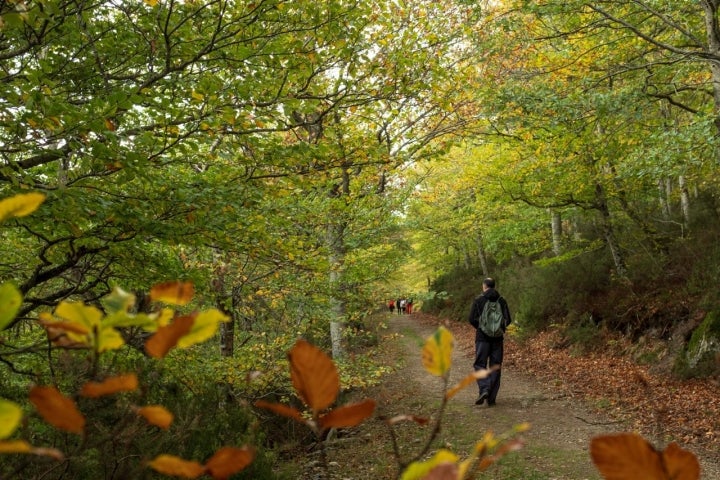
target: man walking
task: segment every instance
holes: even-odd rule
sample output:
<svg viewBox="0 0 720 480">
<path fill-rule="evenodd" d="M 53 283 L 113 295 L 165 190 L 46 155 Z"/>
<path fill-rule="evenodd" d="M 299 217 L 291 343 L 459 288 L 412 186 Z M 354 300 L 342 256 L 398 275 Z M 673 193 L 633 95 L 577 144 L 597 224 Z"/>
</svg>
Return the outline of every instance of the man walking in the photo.
<svg viewBox="0 0 720 480">
<path fill-rule="evenodd" d="M 469 317 L 469 321 L 476 330 L 474 370 L 486 369 L 494 366 L 498 367 L 490 375 L 477 381 L 479 389 L 479 397 L 474 404 L 481 405 L 487 400 L 489 406 L 495 405 L 500 385 L 501 373 L 501 366 L 503 358 L 503 335 L 507 327 L 512 321 L 507 303 L 495 288 L 495 280 L 491 278 L 485 278 L 482 283 L 483 293 L 475 299 L 472 305 Z"/>
</svg>

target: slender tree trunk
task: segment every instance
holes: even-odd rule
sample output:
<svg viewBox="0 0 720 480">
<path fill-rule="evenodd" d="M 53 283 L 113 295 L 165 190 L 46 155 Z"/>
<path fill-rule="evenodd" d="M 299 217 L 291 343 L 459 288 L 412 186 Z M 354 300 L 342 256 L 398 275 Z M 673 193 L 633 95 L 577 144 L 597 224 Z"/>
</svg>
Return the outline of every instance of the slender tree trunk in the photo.
<svg viewBox="0 0 720 480">
<path fill-rule="evenodd" d="M 704 10 L 707 44 L 708 52 L 711 58 L 715 59 L 708 62 L 711 73 L 715 116 L 715 126 L 720 134 L 720 65 L 716 60 L 720 55 L 720 26 L 718 23 L 718 1 L 701 1 L 700 4 Z M 720 161 L 720 149 L 716 149 L 716 156 Z"/>
<path fill-rule="evenodd" d="M 670 209 L 669 200 L 667 196 L 664 184 L 664 182 L 661 178 L 658 182 L 658 194 L 661 212 L 662 212 L 662 217 L 666 220 L 670 220 Z"/>
<path fill-rule="evenodd" d="M 681 175 L 679 178 L 680 200 L 681 208 L 685 227 L 686 231 L 689 227 L 691 215 L 690 210 L 690 198 L 685 176 Z"/>
<path fill-rule="evenodd" d="M 556 210 L 551 210 L 551 220 L 552 238 L 553 252 L 557 257 L 562 251 L 562 221 L 560 212 Z"/>
<path fill-rule="evenodd" d="M 487 263 L 486 254 L 484 248 L 483 238 L 481 233 L 478 233 L 476 238 L 477 248 L 477 253 L 483 275 L 485 277 L 489 276 L 489 272 Z"/>
<path fill-rule="evenodd" d="M 215 296 L 217 308 L 230 318 L 230 321 L 221 323 L 219 328 L 220 334 L 220 352 L 222 357 L 232 357 L 234 354 L 234 342 L 235 324 L 234 315 L 232 307 L 232 295 L 226 292 L 226 269 L 223 264 L 215 269 L 215 277 L 212 282 L 212 285 Z"/>
<path fill-rule="evenodd" d="M 598 181 L 595 187 L 596 199 L 596 203 L 601 214 L 603 233 L 607 245 L 610 250 L 616 270 L 618 277 L 627 277 L 627 267 L 621 250 L 617 241 L 612 223 L 612 217 L 608 205 L 604 188 Z"/>
<path fill-rule="evenodd" d="M 343 332 L 347 308 L 342 294 L 343 288 L 343 280 L 344 262 L 346 253 L 345 242 L 345 220 L 340 216 L 329 219 L 326 239 L 328 247 L 330 272 L 329 279 L 331 310 L 330 335 L 333 358 L 338 359 L 344 357 Z M 341 183 L 330 192 L 330 198 L 340 198 L 350 195 L 350 173 L 344 169 Z"/>
</svg>

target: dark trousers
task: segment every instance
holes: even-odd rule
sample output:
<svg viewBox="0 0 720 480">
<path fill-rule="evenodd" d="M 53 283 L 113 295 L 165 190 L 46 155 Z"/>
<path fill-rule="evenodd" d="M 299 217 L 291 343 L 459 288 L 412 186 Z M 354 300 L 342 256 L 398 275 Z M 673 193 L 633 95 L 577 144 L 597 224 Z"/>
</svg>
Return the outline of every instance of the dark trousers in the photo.
<svg viewBox="0 0 720 480">
<path fill-rule="evenodd" d="M 502 364 L 503 356 L 503 338 L 485 340 L 476 340 L 475 349 L 475 360 L 473 366 L 474 370 L 486 369 L 493 366 Z M 477 380 L 478 387 L 480 392 L 488 392 L 488 403 L 491 404 L 495 403 L 500 388 L 501 372 L 501 368 L 492 372 L 489 376 Z"/>
</svg>

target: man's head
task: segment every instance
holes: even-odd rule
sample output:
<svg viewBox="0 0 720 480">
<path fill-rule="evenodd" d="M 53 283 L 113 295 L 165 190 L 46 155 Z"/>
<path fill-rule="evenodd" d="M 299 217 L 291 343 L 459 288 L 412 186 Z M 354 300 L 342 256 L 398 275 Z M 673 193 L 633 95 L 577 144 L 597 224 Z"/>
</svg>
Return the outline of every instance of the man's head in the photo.
<svg viewBox="0 0 720 480">
<path fill-rule="evenodd" d="M 488 277 L 483 280 L 483 291 L 493 288 L 495 288 L 495 280 L 492 278 Z"/>
</svg>

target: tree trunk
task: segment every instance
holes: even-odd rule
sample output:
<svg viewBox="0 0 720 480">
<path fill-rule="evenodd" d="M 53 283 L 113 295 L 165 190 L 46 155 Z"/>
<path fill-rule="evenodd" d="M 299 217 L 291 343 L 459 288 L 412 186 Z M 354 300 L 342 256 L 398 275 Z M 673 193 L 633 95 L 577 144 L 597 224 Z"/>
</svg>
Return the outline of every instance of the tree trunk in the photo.
<svg viewBox="0 0 720 480">
<path fill-rule="evenodd" d="M 663 219 L 668 220 L 670 219 L 670 210 L 669 199 L 667 196 L 666 191 L 664 186 L 664 182 L 661 178 L 658 182 L 658 192 L 660 207 L 662 214 Z"/>
<path fill-rule="evenodd" d="M 483 234 L 479 233 L 476 238 L 477 248 L 477 253 L 483 275 L 485 277 L 489 276 L 489 272 L 487 264 L 486 254 L 485 253 L 482 235 Z"/>
<path fill-rule="evenodd" d="M 601 214 L 602 221 L 603 233 L 607 245 L 610 250 L 616 270 L 617 276 L 627 278 L 627 267 L 621 250 L 617 241 L 612 223 L 611 213 L 608 206 L 604 188 L 598 181 L 595 188 L 597 207 Z"/>
<path fill-rule="evenodd" d="M 685 227 L 686 231 L 689 227 L 690 221 L 690 202 L 689 193 L 687 185 L 685 176 L 681 175 L 679 178 L 680 200 L 682 213 Z"/>
<path fill-rule="evenodd" d="M 552 238 L 553 252 L 557 257 L 562 251 L 562 221 L 560 212 L 555 210 L 551 210 L 551 220 Z"/>
</svg>

